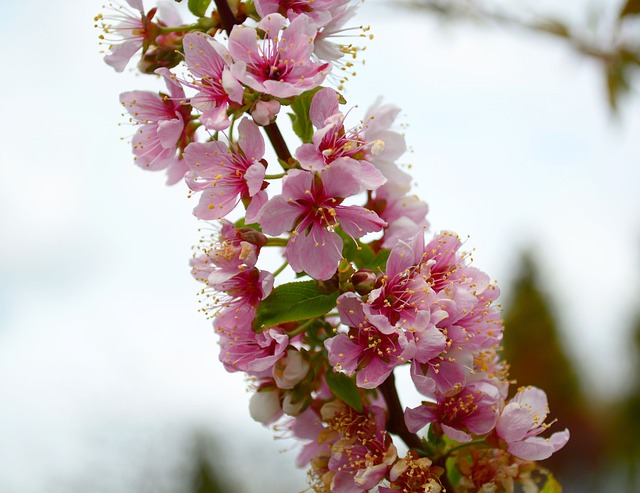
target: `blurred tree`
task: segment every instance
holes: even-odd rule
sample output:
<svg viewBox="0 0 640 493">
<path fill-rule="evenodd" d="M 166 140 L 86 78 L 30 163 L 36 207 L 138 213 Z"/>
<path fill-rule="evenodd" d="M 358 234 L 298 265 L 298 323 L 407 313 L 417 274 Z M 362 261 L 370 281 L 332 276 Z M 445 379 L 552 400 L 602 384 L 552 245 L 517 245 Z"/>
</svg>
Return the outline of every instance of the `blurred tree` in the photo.
<svg viewBox="0 0 640 493">
<path fill-rule="evenodd" d="M 637 34 L 640 26 L 640 0 L 626 0 L 613 15 L 592 15 L 592 25 L 578 26 L 553 16 L 529 12 L 512 2 L 508 8 L 495 6 L 496 1 L 478 0 L 404 0 L 408 6 L 430 12 L 451 19 L 467 19 L 490 24 L 495 24 L 519 28 L 529 31 L 553 36 L 578 53 L 594 60 L 601 66 L 607 89 L 607 96 L 610 107 L 615 114 L 622 97 L 633 91 L 633 78 L 640 68 L 640 38 Z"/>
<path fill-rule="evenodd" d="M 202 434 L 195 437 L 191 461 L 191 472 L 188 486 L 184 493 L 228 493 L 232 491 L 239 492 L 238 488 L 230 488 L 227 482 L 227 478 L 223 477 L 219 470 L 215 465 L 216 446 L 212 439 L 206 435 Z"/>
<path fill-rule="evenodd" d="M 627 396 L 621 399 L 614 407 L 612 426 L 608 435 L 608 441 L 611 457 L 622 472 L 627 491 L 634 492 L 640 491 L 640 313 L 636 318 L 635 326 L 632 332 L 635 355 L 635 359 L 631 373 L 633 378 Z"/>
<path fill-rule="evenodd" d="M 570 428 L 572 438 L 562 452 L 555 454 L 544 464 L 555 473 L 567 492 L 603 491 L 598 486 L 597 471 L 602 470 L 603 435 L 594 415 L 594 406 L 586 398 L 577 372 L 564 347 L 553 312 L 539 287 L 539 276 L 531 252 L 522 254 L 518 276 L 511 290 L 511 299 L 504 312 L 505 334 L 503 354 L 510 363 L 510 375 L 520 385 L 531 385 L 544 389 L 549 399 L 552 417 L 558 419 L 557 429 Z"/>
</svg>

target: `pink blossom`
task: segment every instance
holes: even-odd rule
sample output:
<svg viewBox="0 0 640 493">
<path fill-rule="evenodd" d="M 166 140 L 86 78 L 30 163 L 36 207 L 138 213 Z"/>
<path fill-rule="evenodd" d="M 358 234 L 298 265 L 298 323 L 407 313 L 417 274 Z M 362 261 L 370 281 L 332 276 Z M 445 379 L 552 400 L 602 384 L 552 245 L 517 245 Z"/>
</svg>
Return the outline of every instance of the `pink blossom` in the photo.
<svg viewBox="0 0 640 493">
<path fill-rule="evenodd" d="M 131 9 L 121 5 L 108 4 L 113 12 L 106 15 L 99 14 L 95 19 L 108 37 L 100 36 L 110 43 L 109 48 L 110 52 L 103 59 L 118 72 L 122 72 L 133 55 L 142 48 L 150 26 L 150 22 L 155 12 L 155 8 L 146 17 L 141 0 L 126 0 Z M 112 33 L 116 35 L 114 39 L 109 38 Z M 116 22 L 115 26 L 112 22 Z"/>
<path fill-rule="evenodd" d="M 366 318 L 361 302 L 358 296 L 353 293 L 345 293 L 338 298 L 338 308 L 342 323 L 350 328 L 348 334 L 341 333 L 324 341 L 330 364 L 337 370 L 342 370 L 348 375 L 356 373 L 356 382 L 359 387 L 371 389 L 377 387 L 384 382 L 396 366 L 403 364 L 411 359 L 415 351 L 415 345 L 409 341 L 403 331 L 399 330 L 383 331 Z"/>
<path fill-rule="evenodd" d="M 262 18 L 269 14 L 278 13 L 292 20 L 296 17 L 302 14 L 308 15 L 319 27 L 325 24 L 332 18 L 332 13 L 339 7 L 351 0 L 255 0 L 255 9 Z"/>
<path fill-rule="evenodd" d="M 328 61 L 340 66 L 348 71 L 354 64 L 350 61 L 343 63 L 337 62 L 346 54 L 352 60 L 356 59 L 358 52 L 362 50 L 352 43 L 344 44 L 344 37 L 350 37 L 348 33 L 358 29 L 359 33 L 353 34 L 353 38 L 358 38 L 363 37 L 368 28 L 358 27 L 344 27 L 355 15 L 360 2 L 344 2 L 343 4 L 333 9 L 330 20 L 321 26 L 316 38 L 314 51 L 314 55 L 317 59 Z"/>
<path fill-rule="evenodd" d="M 546 459 L 559 450 L 568 442 L 570 434 L 568 430 L 554 433 L 548 438 L 538 436 L 551 426 L 545 422 L 549 410 L 547 398 L 545 392 L 535 387 L 530 386 L 519 389 L 517 393 L 505 407 L 497 421 L 496 430 L 497 435 L 506 442 L 508 452 L 520 459 L 534 461 Z"/>
<path fill-rule="evenodd" d="M 261 247 L 266 244 L 266 237 L 261 233 L 249 228 L 237 228 L 230 222 L 224 219 L 220 221 L 222 226 L 218 235 L 212 235 L 212 239 L 208 242 L 202 239 L 198 248 L 205 254 L 195 257 L 192 261 L 192 273 L 196 279 L 210 286 L 215 286 L 242 272 L 255 266 Z"/>
<path fill-rule="evenodd" d="M 386 179 L 379 170 L 370 163 L 371 157 L 385 144 L 380 140 L 368 142 L 364 139 L 361 128 L 345 130 L 344 124 L 345 116 L 339 112 L 339 101 L 340 97 L 337 92 L 330 88 L 323 88 L 315 94 L 310 106 L 310 118 L 317 130 L 313 135 L 311 143 L 301 145 L 296 151 L 296 156 L 304 169 L 321 172 L 335 162 L 340 162 L 352 168 L 360 177 L 363 190 L 373 190 L 385 183 Z"/>
<path fill-rule="evenodd" d="M 109 3 L 105 15 L 100 14 L 95 17 L 96 27 L 100 27 L 104 33 L 100 36 L 101 44 L 108 44 L 108 52 L 103 59 L 118 72 L 123 71 L 133 56 L 140 50 L 146 51 L 150 44 L 156 42 L 161 45 L 163 42 L 174 41 L 169 38 L 165 40 L 163 35 L 159 35 L 159 27 L 181 25 L 181 19 L 171 4 L 152 9 L 145 14 L 142 0 L 126 0 L 129 7 L 116 3 Z M 161 20 L 156 23 L 152 22 L 158 10 L 160 13 Z"/>
<path fill-rule="evenodd" d="M 285 255 L 291 267 L 297 272 L 304 271 L 315 279 L 328 279 L 333 276 L 342 257 L 343 239 L 334 231 L 338 226 L 347 234 L 357 239 L 369 232 L 379 231 L 387 224 L 374 213 L 359 206 L 346 206 L 341 204 L 345 198 L 357 194 L 360 190 L 360 181 L 343 165 L 339 163 L 319 175 L 303 170 L 290 170 L 283 181 L 282 194 L 274 196 L 262 209 L 258 219 L 263 231 L 270 235 L 278 235 L 294 229 L 285 251 Z"/>
<path fill-rule="evenodd" d="M 271 328 L 258 333 L 253 332 L 250 324 L 238 324 L 228 325 L 229 317 L 217 317 L 215 327 L 220 336 L 220 360 L 229 372 L 243 371 L 253 376 L 269 376 L 272 372 L 274 366 L 279 359 L 285 356 L 285 351 L 289 342 L 288 336 L 281 328 Z"/>
<path fill-rule="evenodd" d="M 168 183 L 173 184 L 182 179 L 186 171 L 186 165 L 178 154 L 187 144 L 191 138 L 188 126 L 191 110 L 189 105 L 184 104 L 185 96 L 183 89 L 168 69 L 158 69 L 157 73 L 163 76 L 169 91 L 169 95 L 154 93 L 147 91 L 131 91 L 120 94 L 120 102 L 130 114 L 132 122 L 141 125 L 132 139 L 132 145 L 135 163 L 144 169 L 153 171 L 168 169 Z"/>
<path fill-rule="evenodd" d="M 334 432 L 335 437 L 331 447 L 331 456 L 327 464 L 328 470 L 334 475 L 331 484 L 331 491 L 337 493 L 362 493 L 371 489 L 384 479 L 389 468 L 397 460 L 397 452 L 390 436 L 386 431 L 384 410 L 377 406 L 365 406 L 363 413 L 358 413 L 341 403 L 327 403 L 321 409 L 322 419 L 327 422 L 329 430 Z"/>
<path fill-rule="evenodd" d="M 197 89 L 198 93 L 191 99 L 191 105 L 202 112 L 200 120 L 207 129 L 222 130 L 228 127 L 230 123 L 227 114 L 227 109 L 230 102 L 241 104 L 243 99 L 244 91 L 243 87 L 231 74 L 231 57 L 227 49 L 219 42 L 207 34 L 198 32 L 185 35 L 183 42 L 186 63 L 190 71 L 196 78 L 193 83 L 186 82 L 186 84 Z"/>
<path fill-rule="evenodd" d="M 419 407 L 405 410 L 405 421 L 408 429 L 412 432 L 417 432 L 429 423 L 437 422 L 448 437 L 462 443 L 472 441 L 472 435 L 480 436 L 487 434 L 494 429 L 498 416 L 498 408 L 500 401 L 500 397 L 497 387 L 484 382 L 471 382 L 457 394 L 449 396 L 437 394 L 437 403 L 425 402 Z"/>
<path fill-rule="evenodd" d="M 383 100 L 380 96 L 370 107 L 365 114 L 362 135 L 369 142 L 380 141 L 385 144 L 380 150 L 372 155 L 370 160 L 373 165 L 378 168 L 390 183 L 397 184 L 406 183 L 408 175 L 397 166 L 396 162 L 406 151 L 406 144 L 404 135 L 392 129 L 396 119 L 400 112 L 400 108 L 392 104 L 383 104 Z"/>
<path fill-rule="evenodd" d="M 259 92 L 282 98 L 292 97 L 321 84 L 331 68 L 329 64 L 313 62 L 310 57 L 313 51 L 313 41 L 317 32 L 317 27 L 307 15 L 299 15 L 287 26 L 287 20 L 278 13 L 267 15 L 257 26 L 267 34 L 265 40 L 259 40 L 255 28 L 244 26 L 235 26 L 229 37 L 229 49 L 234 61 L 231 72 L 242 83 Z"/>
<path fill-rule="evenodd" d="M 189 187 L 196 192 L 202 192 L 198 206 L 194 210 L 194 215 L 201 219 L 218 219 L 224 217 L 233 210 L 241 199 L 248 201 L 260 191 L 264 182 L 265 166 L 261 161 L 265 148 L 264 141 L 257 126 L 250 119 L 244 118 L 239 125 L 239 143 L 230 147 L 220 141 L 190 144 L 183 155 L 190 169 L 186 176 Z"/>
<path fill-rule="evenodd" d="M 390 181 L 375 190 L 372 198 L 366 206 L 376 211 L 389 225 L 385 232 L 384 239 L 382 243 L 382 248 L 392 248 L 399 241 L 423 233 L 430 226 L 426 217 L 429 207 L 416 195 L 408 195 L 411 188 L 410 178 L 404 181 Z"/>
<path fill-rule="evenodd" d="M 256 124 L 264 126 L 274 122 L 281 108 L 281 104 L 276 100 L 258 100 L 251 109 L 250 113 Z"/>
</svg>

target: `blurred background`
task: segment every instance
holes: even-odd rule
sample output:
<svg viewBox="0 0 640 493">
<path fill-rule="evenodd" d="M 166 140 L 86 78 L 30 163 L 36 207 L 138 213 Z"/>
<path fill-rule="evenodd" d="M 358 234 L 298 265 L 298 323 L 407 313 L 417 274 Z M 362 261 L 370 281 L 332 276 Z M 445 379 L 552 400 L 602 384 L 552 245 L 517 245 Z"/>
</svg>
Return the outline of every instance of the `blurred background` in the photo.
<svg viewBox="0 0 640 493">
<path fill-rule="evenodd" d="M 197 284 L 190 277 L 187 259 L 200 236 L 185 186 L 164 187 L 164 175 L 143 172 L 133 165 L 128 140 L 132 133 L 118 103 L 119 92 L 136 89 L 161 90 L 162 82 L 127 71 L 119 75 L 102 62 L 92 18 L 104 9 L 97 1 L 0 3 L 0 32 L 5 70 L 0 82 L 2 96 L 0 163 L 0 493 L 151 492 L 298 492 L 306 489 L 305 472 L 294 469 L 295 445 L 282 429 L 275 434 L 250 419 L 244 377 L 223 371 L 211 325 L 197 311 Z M 569 492 L 640 491 L 640 195 L 639 1 L 608 0 L 366 1 L 356 22 L 372 26 L 373 37 L 344 94 L 358 119 L 379 94 L 404 109 L 400 119 L 411 151 L 402 159 L 416 179 L 416 192 L 429 203 L 432 232 L 448 228 L 466 238 L 476 266 L 490 274 L 501 285 L 506 328 L 505 352 L 518 383 L 539 385 L 547 391 L 557 429 L 571 428 L 572 442 L 547 463 Z M 414 405 L 420 398 L 401 388 L 404 405 Z"/>
</svg>

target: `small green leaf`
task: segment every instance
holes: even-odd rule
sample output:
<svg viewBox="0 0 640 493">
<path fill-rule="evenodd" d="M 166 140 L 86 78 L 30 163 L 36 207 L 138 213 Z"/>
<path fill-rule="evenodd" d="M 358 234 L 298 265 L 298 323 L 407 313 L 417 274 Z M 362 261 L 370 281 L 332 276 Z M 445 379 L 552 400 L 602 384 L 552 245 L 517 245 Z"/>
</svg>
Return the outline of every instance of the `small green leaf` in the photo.
<svg viewBox="0 0 640 493">
<path fill-rule="evenodd" d="M 289 113 L 292 123 L 292 127 L 297 136 L 305 143 L 311 143 L 314 131 L 313 126 L 309 116 L 309 111 L 312 100 L 314 96 L 322 87 L 318 87 L 303 93 L 295 98 L 295 99 L 290 106 L 294 113 Z"/>
<path fill-rule="evenodd" d="M 342 373 L 337 373 L 331 370 L 326 372 L 326 381 L 333 394 L 355 410 L 361 414 L 363 411 L 363 405 L 359 390 L 354 380 Z"/>
<path fill-rule="evenodd" d="M 306 320 L 324 315 L 336 306 L 336 302 L 339 292 L 327 294 L 321 292 L 318 288 L 315 281 L 305 281 L 301 282 L 293 282 L 281 285 L 274 289 L 270 295 L 259 304 L 253 326 L 256 331 L 283 323 Z"/>
<path fill-rule="evenodd" d="M 358 268 L 365 269 L 369 269 L 377 273 L 379 269 L 383 271 L 385 270 L 387 261 L 390 254 L 390 250 L 384 249 L 381 250 L 376 254 L 368 244 L 362 244 L 360 249 L 356 257 L 355 262 Z"/>
<path fill-rule="evenodd" d="M 622 18 L 631 15 L 640 14 L 640 0 L 627 0 L 619 15 L 621 19 Z"/>
<path fill-rule="evenodd" d="M 562 488 L 560 484 L 553 476 L 554 475 L 549 474 L 546 482 L 540 493 L 562 493 Z"/>
<path fill-rule="evenodd" d="M 191 13 L 198 17 L 205 17 L 206 11 L 210 4 L 212 0 L 188 0 L 188 7 Z"/>
</svg>

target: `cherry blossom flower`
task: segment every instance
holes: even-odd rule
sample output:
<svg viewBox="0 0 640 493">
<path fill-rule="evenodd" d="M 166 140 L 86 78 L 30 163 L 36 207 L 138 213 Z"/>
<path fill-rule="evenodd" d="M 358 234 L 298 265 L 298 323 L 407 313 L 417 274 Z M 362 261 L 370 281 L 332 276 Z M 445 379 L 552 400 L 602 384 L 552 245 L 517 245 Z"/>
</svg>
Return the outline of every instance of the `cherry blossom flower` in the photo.
<svg viewBox="0 0 640 493">
<path fill-rule="evenodd" d="M 438 478 L 443 472 L 442 468 L 432 465 L 432 461 L 426 457 L 421 457 L 414 451 L 410 450 L 405 458 L 398 460 L 392 467 L 389 473 L 390 487 L 379 486 L 378 492 L 383 493 L 411 492 L 432 493 L 440 493 L 442 490 L 442 486 Z"/>
<path fill-rule="evenodd" d="M 132 138 L 132 145 L 135 163 L 144 169 L 154 171 L 168 169 L 168 184 L 174 184 L 182 179 L 187 169 L 186 164 L 179 155 L 179 151 L 183 150 L 192 137 L 192 132 L 187 125 L 190 119 L 191 107 L 185 103 L 185 94 L 182 88 L 168 69 L 158 69 L 157 73 L 163 77 L 169 91 L 169 95 L 154 93 L 147 91 L 131 91 L 120 94 L 120 102 L 130 114 L 132 122 L 141 125 Z"/>
<path fill-rule="evenodd" d="M 344 293 L 338 300 L 338 308 L 342 323 L 350 328 L 347 334 L 341 333 L 326 340 L 324 344 L 328 351 L 329 363 L 337 370 L 343 371 L 348 375 L 356 373 L 356 384 L 362 388 L 372 389 L 381 385 L 391 373 L 396 366 L 403 364 L 410 360 L 415 352 L 415 346 L 401 330 L 382 330 L 374 325 L 366 317 L 359 297 L 353 293 Z"/>
<path fill-rule="evenodd" d="M 367 207 L 373 210 L 388 223 L 389 227 L 385 229 L 384 238 L 381 247 L 386 248 L 393 248 L 399 240 L 403 240 L 423 233 L 430 226 L 426 216 L 428 212 L 428 205 L 416 195 L 409 195 L 411 188 L 411 179 L 407 176 L 408 180 L 400 181 L 389 181 L 380 187 L 376 189 Z"/>
<path fill-rule="evenodd" d="M 267 240 L 263 234 L 250 228 L 237 228 L 230 222 L 224 219 L 220 221 L 221 227 L 219 234 L 213 235 L 210 240 L 200 240 L 199 249 L 204 253 L 192 259 L 192 273 L 197 280 L 212 286 L 219 284 L 245 270 L 255 267 L 261 247 L 265 245 Z"/>
<path fill-rule="evenodd" d="M 131 58 L 142 49 L 143 54 L 157 38 L 160 45 L 165 41 L 169 44 L 173 44 L 171 39 L 164 40 L 160 32 L 160 27 L 179 25 L 181 21 L 177 12 L 171 4 L 163 5 L 157 8 L 153 8 L 145 14 L 142 0 L 126 0 L 127 6 L 116 3 L 109 3 L 105 14 L 99 14 L 95 17 L 96 27 L 101 28 L 104 34 L 100 35 L 101 44 L 108 44 L 108 51 L 103 60 L 118 72 L 123 72 Z M 163 20 L 153 21 L 159 10 Z"/>
<path fill-rule="evenodd" d="M 125 0 L 130 8 L 120 5 L 109 4 L 111 12 L 106 15 L 99 14 L 95 19 L 108 37 L 115 33 L 115 39 L 107 39 L 103 36 L 100 38 L 108 40 L 110 52 L 103 59 L 118 72 L 122 72 L 133 55 L 141 49 L 148 35 L 155 9 L 145 15 L 142 0 Z M 116 22 L 115 26 L 112 22 Z"/>
<path fill-rule="evenodd" d="M 207 34 L 198 32 L 185 35 L 183 42 L 185 54 L 185 60 L 190 72 L 197 78 L 192 82 L 184 82 L 189 86 L 193 87 L 199 91 L 191 100 L 192 106 L 202 112 L 200 120 L 207 129 L 222 130 L 228 127 L 230 123 L 227 114 L 227 109 L 230 102 L 241 104 L 243 99 L 244 91 L 243 87 L 231 74 L 231 57 L 226 47 Z"/>
<path fill-rule="evenodd" d="M 485 435 L 494 429 L 498 416 L 498 408 L 500 401 L 500 397 L 497 387 L 484 382 L 471 382 L 461 391 L 455 395 L 447 396 L 437 393 L 437 403 L 425 402 L 416 408 L 408 408 L 405 412 L 405 421 L 408 429 L 415 433 L 430 423 L 438 423 L 444 433 L 453 440 L 464 443 L 472 441 L 472 435 L 480 436 Z"/>
<path fill-rule="evenodd" d="M 265 166 L 261 160 L 265 151 L 264 141 L 257 126 L 250 119 L 246 118 L 239 123 L 239 139 L 237 144 L 230 147 L 220 141 L 190 144 L 183 155 L 190 169 L 186 177 L 188 186 L 195 192 L 202 192 L 199 203 L 194 210 L 194 215 L 201 219 L 218 219 L 224 217 L 233 210 L 241 199 L 249 201 L 259 193 L 263 185 L 265 173 Z"/>
<path fill-rule="evenodd" d="M 333 276 L 342 257 L 343 241 L 334 229 L 339 227 L 347 234 L 357 239 L 369 232 L 379 231 L 387 224 L 374 213 L 360 206 L 341 205 L 345 198 L 357 194 L 360 190 L 360 180 L 342 164 L 339 163 L 319 175 L 303 170 L 290 170 L 283 181 L 282 194 L 276 195 L 263 206 L 258 219 L 264 233 L 271 235 L 278 235 L 293 229 L 292 235 L 286 246 L 285 255 L 291 267 L 297 272 L 304 271 L 315 279 L 326 280 Z"/>
<path fill-rule="evenodd" d="M 342 403 L 336 401 L 325 404 L 321 410 L 322 419 L 328 424 L 327 437 L 331 442 L 331 457 L 326 465 L 328 470 L 324 479 L 331 482 L 331 491 L 337 493 L 360 493 L 370 490 L 383 480 L 390 467 L 397 460 L 397 452 L 390 436 L 386 431 L 384 410 L 377 406 L 366 406 L 361 414 Z"/>
<path fill-rule="evenodd" d="M 313 62 L 310 57 L 313 51 L 313 41 L 317 32 L 317 27 L 307 15 L 299 15 L 288 26 L 285 18 L 278 13 L 266 15 L 257 26 L 267 34 L 265 40 L 259 40 L 255 28 L 244 26 L 235 26 L 229 37 L 229 50 L 234 61 L 231 70 L 236 79 L 258 92 L 282 98 L 286 98 L 298 95 L 305 91 L 320 85 L 331 68 L 330 64 Z"/>
<path fill-rule="evenodd" d="M 373 190 L 384 184 L 386 180 L 382 173 L 369 162 L 372 155 L 376 153 L 378 149 L 384 147 L 384 143 L 379 140 L 368 142 L 364 139 L 360 128 L 345 130 L 344 124 L 345 116 L 339 112 L 339 101 L 340 97 L 337 92 L 330 88 L 323 88 L 315 94 L 310 106 L 309 116 L 317 131 L 313 134 L 312 143 L 301 145 L 296 151 L 296 156 L 304 169 L 321 172 L 335 162 L 340 162 L 356 170 L 361 179 L 363 190 Z"/>
<path fill-rule="evenodd" d="M 269 14 L 278 13 L 286 17 L 291 20 L 302 14 L 309 16 L 318 26 L 323 26 L 331 20 L 333 12 L 341 6 L 352 0 L 255 0 L 255 9 L 262 18 Z"/>
<path fill-rule="evenodd" d="M 548 439 L 538 436 L 551 426 L 545 422 L 549 410 L 547 398 L 545 392 L 535 387 L 530 386 L 519 389 L 517 393 L 505 407 L 497 421 L 496 430 L 497 435 L 506 442 L 508 452 L 521 459 L 535 461 L 546 459 L 559 450 L 569 441 L 569 430 L 553 433 Z"/>
</svg>

